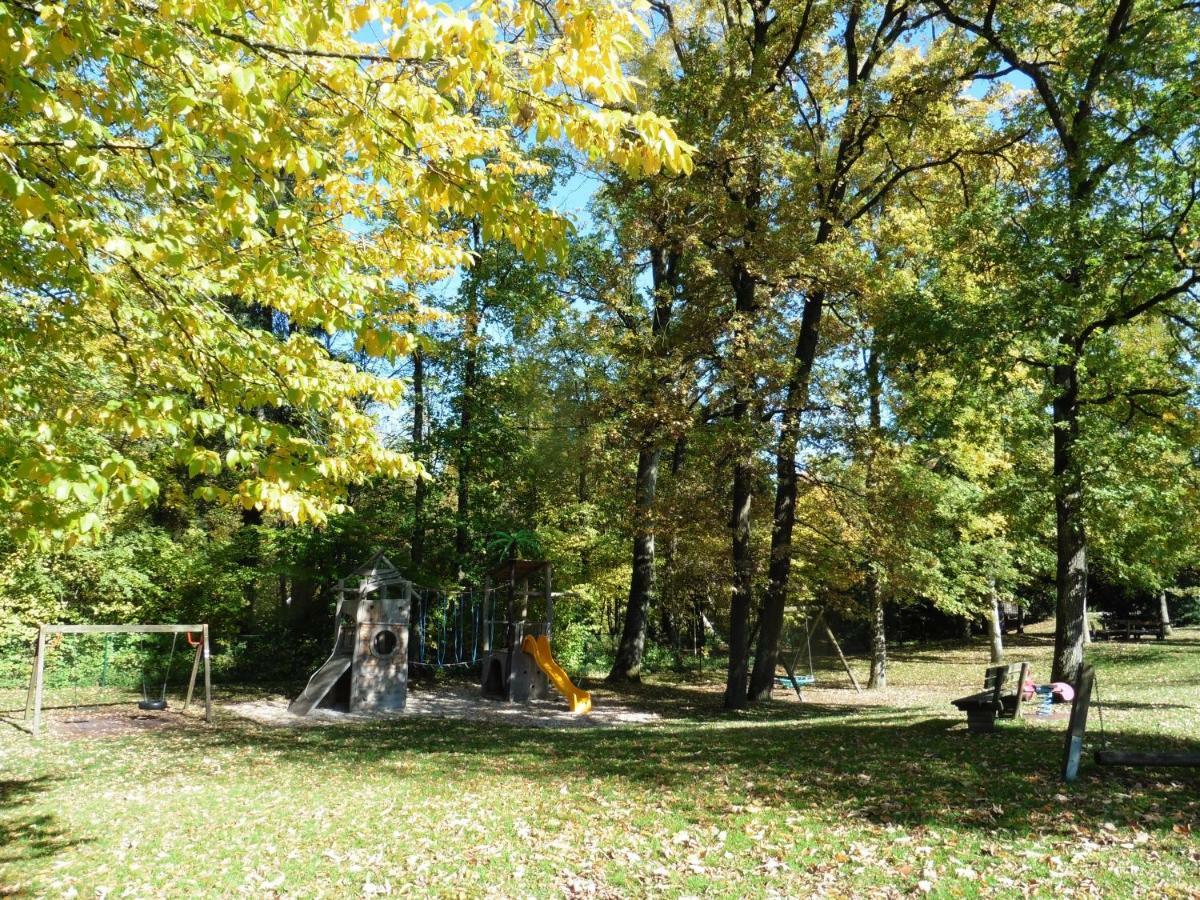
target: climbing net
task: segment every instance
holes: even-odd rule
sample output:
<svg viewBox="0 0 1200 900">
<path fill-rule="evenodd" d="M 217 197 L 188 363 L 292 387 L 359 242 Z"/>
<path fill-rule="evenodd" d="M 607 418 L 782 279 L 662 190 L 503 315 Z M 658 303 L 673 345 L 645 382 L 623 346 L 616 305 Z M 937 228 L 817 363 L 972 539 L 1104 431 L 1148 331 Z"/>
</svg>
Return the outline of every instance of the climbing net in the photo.
<svg viewBox="0 0 1200 900">
<path fill-rule="evenodd" d="M 471 666 L 477 663 L 484 644 L 484 633 L 482 591 L 475 589 L 450 591 L 413 584 L 410 612 L 411 617 L 409 651 L 409 665 L 434 669 Z"/>
</svg>

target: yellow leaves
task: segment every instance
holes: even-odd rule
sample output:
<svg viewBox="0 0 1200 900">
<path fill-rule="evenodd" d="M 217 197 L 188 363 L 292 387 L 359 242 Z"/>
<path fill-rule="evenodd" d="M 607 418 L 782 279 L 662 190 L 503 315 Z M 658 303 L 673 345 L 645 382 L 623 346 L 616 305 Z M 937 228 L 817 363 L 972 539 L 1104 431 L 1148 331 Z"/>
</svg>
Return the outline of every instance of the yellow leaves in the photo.
<svg viewBox="0 0 1200 900">
<path fill-rule="evenodd" d="M 122 236 L 115 235 L 108 238 L 104 241 L 103 248 L 106 253 L 122 258 L 127 258 L 133 255 L 133 248 L 129 240 Z"/>
<path fill-rule="evenodd" d="M 202 448 L 194 448 L 184 456 L 182 461 L 187 465 L 189 476 L 194 477 L 202 475 L 218 475 L 221 471 L 221 457 L 214 451 Z"/>
<path fill-rule="evenodd" d="M 254 86 L 256 77 L 252 69 L 238 66 L 233 68 L 229 74 L 230 82 L 239 94 L 246 95 L 250 93 Z"/>
<path fill-rule="evenodd" d="M 306 176 L 315 174 L 322 168 L 323 160 L 320 151 L 310 145 L 296 148 L 285 164 L 285 170 L 291 174 L 302 174 Z"/>
<path fill-rule="evenodd" d="M 369 23 L 377 21 L 382 18 L 382 14 L 378 6 L 373 3 L 358 3 L 347 7 L 345 13 L 349 28 L 353 31 L 357 31 Z"/>
<path fill-rule="evenodd" d="M 69 106 L 53 98 L 47 98 L 42 105 L 41 112 L 46 119 L 57 124 L 66 124 L 72 122 L 76 116 L 76 112 Z"/>
<path fill-rule="evenodd" d="M 31 192 L 26 192 L 15 198 L 13 204 L 17 210 L 23 213 L 30 218 L 37 218 L 45 214 L 47 210 L 47 206 L 44 200 L 38 194 Z"/>
<path fill-rule="evenodd" d="M 414 477 L 417 466 L 385 448 L 361 402 L 396 403 L 402 386 L 342 364 L 310 332 L 325 332 L 331 344 L 393 359 L 412 351 L 411 327 L 425 312 L 397 313 L 396 284 L 414 290 L 471 263 L 462 232 L 447 226 L 448 214 L 477 216 L 488 235 L 503 237 L 534 259 L 562 246 L 568 223 L 541 210 L 525 191 L 528 177 L 543 172 L 503 112 L 545 142 L 566 137 L 591 157 L 616 157 L 637 172 L 690 172 L 692 151 L 660 117 L 594 106 L 633 106 L 636 94 L 622 59 L 647 32 L 636 14 L 609 0 L 560 0 L 552 22 L 539 4 L 483 0 L 469 9 L 404 0 L 329 6 L 265 0 L 250 18 L 198 0 L 166 0 L 158 6 L 90 2 L 46 6 L 31 25 L 0 16 L 0 69 L 13 110 L 0 135 L 0 205 L 17 213 L 12 228 L 0 231 L 4 383 L 0 443 L 24 481 L 5 495 L 15 519 L 56 534 L 94 534 L 97 522 L 83 517 L 150 500 L 158 486 L 122 454 L 165 441 L 197 480 L 246 478 L 236 492 L 204 482 L 196 495 L 214 502 L 242 502 L 300 521 L 322 523 L 348 485 L 377 477 Z M 262 414 L 280 409 L 321 425 L 319 443 Z M 71 297 L 49 312 L 40 297 Z M 96 467 L 95 480 L 63 465 Z M 473 113 L 484 97 L 495 119 Z M 54 191 L 25 179 L 36 171 Z M 522 31 L 519 46 L 504 36 Z"/>
</svg>

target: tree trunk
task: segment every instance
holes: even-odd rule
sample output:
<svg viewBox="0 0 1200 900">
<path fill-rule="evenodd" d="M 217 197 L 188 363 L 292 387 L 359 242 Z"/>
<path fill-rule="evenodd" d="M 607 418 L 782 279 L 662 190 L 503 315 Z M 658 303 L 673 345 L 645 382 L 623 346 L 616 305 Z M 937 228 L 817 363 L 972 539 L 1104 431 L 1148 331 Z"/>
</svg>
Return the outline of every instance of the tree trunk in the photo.
<svg viewBox="0 0 1200 900">
<path fill-rule="evenodd" d="M 768 584 L 762 607 L 759 633 L 749 691 L 750 700 L 769 699 L 774 684 L 789 584 L 797 493 L 796 456 L 803 413 L 809 402 L 809 385 L 817 350 L 824 295 L 819 292 L 810 296 L 805 304 L 782 416 L 780 435 L 776 447 L 776 490 L 773 516 Z"/>
<path fill-rule="evenodd" d="M 639 451 L 635 490 L 633 553 L 633 567 L 624 623 L 613 666 L 607 678 L 608 682 L 639 681 L 646 635 L 647 618 L 652 600 L 654 576 L 655 540 L 652 519 L 656 488 L 660 451 L 644 444 Z"/>
<path fill-rule="evenodd" d="M 672 524 L 664 547 L 661 584 L 658 593 L 664 635 L 674 650 L 678 651 L 682 648 L 679 622 L 683 617 L 678 595 L 676 565 L 679 542 L 679 534 L 677 524 Z M 671 477 L 671 491 L 677 495 L 678 477 L 686 449 L 686 440 L 682 436 L 677 439 L 672 453 L 670 469 Z"/>
<path fill-rule="evenodd" d="M 998 594 L 993 587 L 991 594 L 991 603 L 989 619 L 990 659 L 992 664 L 999 664 L 1003 662 L 1004 656 L 1000 602 Z"/>
<path fill-rule="evenodd" d="M 868 429 L 866 483 L 869 516 L 873 517 L 882 512 L 877 509 L 875 456 L 882 429 L 880 359 L 873 340 L 868 351 L 865 368 L 868 396 Z M 881 689 L 887 686 L 887 645 L 885 625 L 885 598 L 879 584 L 879 575 L 873 567 L 869 567 L 866 574 L 865 584 L 872 611 L 871 645 L 872 655 L 868 689 Z"/>
<path fill-rule="evenodd" d="M 961 637 L 964 643 L 970 643 L 972 636 L 972 617 L 968 615 L 962 617 L 960 621 Z"/>
<path fill-rule="evenodd" d="M 887 644 L 885 626 L 885 607 L 883 595 L 879 588 L 875 574 L 867 574 L 867 592 L 872 601 L 871 644 L 871 664 L 867 689 L 881 689 L 887 687 Z"/>
<path fill-rule="evenodd" d="M 750 517 L 752 498 L 752 464 L 747 460 L 739 460 L 734 467 L 732 493 L 731 528 L 732 590 L 730 606 L 729 656 L 724 706 L 728 709 L 742 709 L 748 702 L 747 688 L 749 640 L 749 616 L 752 600 L 752 571 Z"/>
<path fill-rule="evenodd" d="M 660 452 L 654 445 L 656 435 L 650 429 L 643 437 L 639 450 L 635 488 L 633 559 L 630 587 L 622 633 L 608 681 L 639 680 L 654 584 L 655 540 L 653 517 Z M 655 350 L 659 349 L 658 341 L 669 328 L 679 277 L 680 254 L 659 244 L 650 248 L 652 282 L 654 290 L 651 335 L 655 340 Z"/>
<path fill-rule="evenodd" d="M 252 634 L 255 628 L 258 593 L 258 579 L 262 570 L 262 535 L 263 515 L 261 510 L 257 508 L 241 510 L 241 527 L 238 534 L 237 563 L 244 569 L 243 578 L 243 592 L 244 604 L 239 617 L 239 633 L 244 634 Z"/>
<path fill-rule="evenodd" d="M 1052 680 L 1075 684 L 1083 664 L 1087 598 L 1087 549 L 1082 506 L 1082 475 L 1075 456 L 1079 430 L 1078 371 L 1073 357 L 1054 366 L 1054 381 L 1057 393 L 1053 403 L 1056 530 L 1056 628 Z"/>
<path fill-rule="evenodd" d="M 724 707 L 731 710 L 744 708 L 748 702 L 749 648 L 750 637 L 749 619 L 752 606 L 753 572 L 751 553 L 751 508 L 753 492 L 753 472 L 754 450 L 748 432 L 750 428 L 750 396 L 754 384 L 741 371 L 734 374 L 736 385 L 731 413 L 737 444 L 734 453 L 730 518 L 732 575 L 730 609 L 729 652 Z M 740 330 L 748 328 L 756 306 L 756 283 L 753 275 L 742 264 L 737 264 L 731 274 L 735 300 L 735 332 L 732 340 L 735 347 L 742 343 Z"/>
<path fill-rule="evenodd" d="M 424 358 L 422 350 L 418 346 L 413 355 L 413 378 L 412 382 L 413 402 L 412 451 L 416 461 L 423 461 L 425 404 L 424 383 Z M 426 486 L 424 478 L 418 478 L 415 485 L 413 526 L 410 541 L 410 559 L 415 572 L 420 572 L 423 566 L 425 538 L 425 514 Z"/>
<path fill-rule="evenodd" d="M 1172 627 L 1170 617 L 1167 593 L 1164 589 L 1159 594 L 1160 621 L 1162 626 L 1164 635 L 1169 637 L 1172 633 Z"/>
</svg>

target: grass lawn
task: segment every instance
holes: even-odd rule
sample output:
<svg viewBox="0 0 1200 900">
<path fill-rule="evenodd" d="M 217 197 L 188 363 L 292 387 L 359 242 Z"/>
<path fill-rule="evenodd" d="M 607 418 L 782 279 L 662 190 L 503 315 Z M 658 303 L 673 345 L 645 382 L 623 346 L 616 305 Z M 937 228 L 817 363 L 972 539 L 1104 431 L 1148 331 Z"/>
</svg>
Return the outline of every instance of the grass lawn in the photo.
<svg viewBox="0 0 1200 900">
<path fill-rule="evenodd" d="M 31 738 L 0 724 L 0 894 L 118 896 L 568 895 L 846 896 L 867 894 L 1200 895 L 1200 772 L 1097 769 L 1088 756 L 1077 784 L 1058 781 L 1065 719 L 1002 722 L 994 735 L 969 735 L 948 700 L 978 688 L 987 654 L 982 641 L 896 652 L 889 690 L 856 697 L 836 668 L 820 668 L 821 687 L 802 705 L 791 696 L 734 717 L 720 713 L 716 670 L 706 680 L 657 678 L 620 701 L 658 710 L 660 724 L 590 730 L 552 730 L 448 720 L 394 719 L 307 728 L 264 727 L 218 708 L 215 722 L 115 736 Z M 1200 631 L 1181 630 L 1167 643 L 1096 645 L 1093 652 L 1109 742 L 1126 747 L 1200 749 Z M 1043 630 L 1011 641 L 1009 660 L 1029 659 L 1042 680 L 1049 670 L 1050 635 Z M 0 692 L 5 710 L 24 702 L 21 691 Z M 1099 746 L 1099 722 L 1093 710 L 1088 747 Z"/>
</svg>

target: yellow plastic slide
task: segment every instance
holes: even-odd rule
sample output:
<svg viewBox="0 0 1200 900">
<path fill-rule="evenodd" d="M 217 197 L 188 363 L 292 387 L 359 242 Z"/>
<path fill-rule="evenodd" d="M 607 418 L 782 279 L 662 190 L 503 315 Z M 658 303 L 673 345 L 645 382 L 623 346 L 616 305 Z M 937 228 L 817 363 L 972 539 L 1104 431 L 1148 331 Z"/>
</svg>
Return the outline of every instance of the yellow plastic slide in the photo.
<svg viewBox="0 0 1200 900">
<path fill-rule="evenodd" d="M 522 642 L 522 650 L 532 656 L 538 666 L 548 677 L 557 690 L 567 699 L 571 712 L 582 714 L 590 712 L 592 705 L 590 692 L 581 690 L 574 685 L 566 673 L 551 655 L 548 637 L 526 635 Z"/>
</svg>

